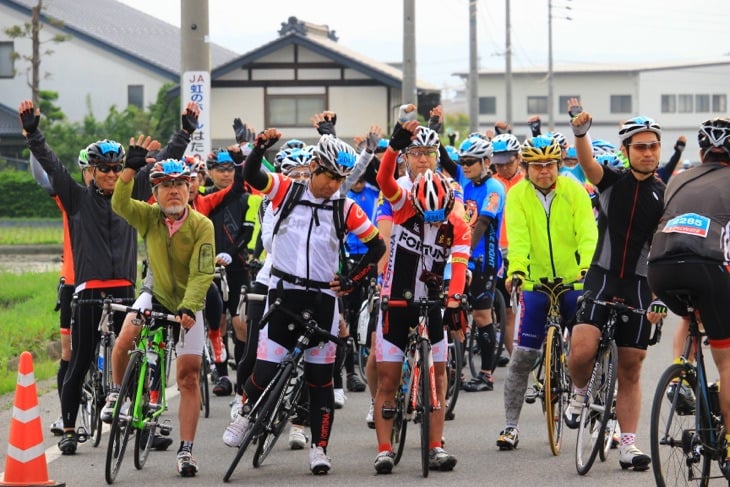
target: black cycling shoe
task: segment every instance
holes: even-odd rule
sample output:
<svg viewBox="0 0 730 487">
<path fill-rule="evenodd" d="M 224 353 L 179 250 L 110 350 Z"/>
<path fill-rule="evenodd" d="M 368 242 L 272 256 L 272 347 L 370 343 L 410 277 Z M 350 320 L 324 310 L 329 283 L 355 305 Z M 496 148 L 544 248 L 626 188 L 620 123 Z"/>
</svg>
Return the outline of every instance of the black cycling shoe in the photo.
<svg viewBox="0 0 730 487">
<path fill-rule="evenodd" d="M 76 432 L 72 431 L 67 431 L 69 432 L 64 432 L 61 439 L 58 443 L 58 447 L 63 455 L 71 455 L 75 454 L 77 447 L 78 441 L 77 437 Z"/>
<path fill-rule="evenodd" d="M 213 393 L 217 396 L 227 396 L 231 395 L 233 391 L 233 387 L 231 382 L 229 378 L 225 376 L 219 378 L 216 384 L 213 389 Z"/>
<path fill-rule="evenodd" d="M 499 367 L 506 367 L 509 363 L 510 358 L 507 356 L 501 355 L 497 360 L 496 365 Z"/>
<path fill-rule="evenodd" d="M 349 392 L 362 392 L 366 390 L 366 385 L 355 373 L 347 375 L 347 388 Z"/>
<path fill-rule="evenodd" d="M 494 382 L 491 376 L 480 372 L 477 377 L 473 378 L 468 382 L 463 383 L 462 388 L 464 391 L 471 392 L 492 391 L 494 387 Z"/>
<path fill-rule="evenodd" d="M 166 451 L 169 446 L 173 444 L 173 439 L 169 437 L 166 437 L 155 433 L 152 443 L 151 448 L 158 451 Z"/>
</svg>

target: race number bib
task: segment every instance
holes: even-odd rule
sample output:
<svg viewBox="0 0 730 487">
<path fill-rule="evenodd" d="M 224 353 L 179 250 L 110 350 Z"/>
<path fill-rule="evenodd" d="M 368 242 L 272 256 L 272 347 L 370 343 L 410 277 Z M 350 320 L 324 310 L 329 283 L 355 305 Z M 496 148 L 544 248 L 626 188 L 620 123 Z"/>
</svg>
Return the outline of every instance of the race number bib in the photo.
<svg viewBox="0 0 730 487">
<path fill-rule="evenodd" d="M 687 213 L 673 218 L 668 221 L 662 231 L 664 233 L 679 233 L 706 238 L 709 232 L 710 220 L 709 218 L 693 213 Z"/>
</svg>

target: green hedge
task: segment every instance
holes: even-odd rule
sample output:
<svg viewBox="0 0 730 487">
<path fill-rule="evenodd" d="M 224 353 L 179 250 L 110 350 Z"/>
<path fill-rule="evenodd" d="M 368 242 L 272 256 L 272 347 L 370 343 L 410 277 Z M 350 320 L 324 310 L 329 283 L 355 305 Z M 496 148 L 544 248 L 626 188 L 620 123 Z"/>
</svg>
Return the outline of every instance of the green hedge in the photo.
<svg viewBox="0 0 730 487">
<path fill-rule="evenodd" d="M 38 185 L 31 174 L 25 171 L 9 170 L 0 171 L 0 217 L 27 218 L 58 218 L 60 213 L 58 208 L 53 199 L 49 197 L 48 193 Z"/>
</svg>

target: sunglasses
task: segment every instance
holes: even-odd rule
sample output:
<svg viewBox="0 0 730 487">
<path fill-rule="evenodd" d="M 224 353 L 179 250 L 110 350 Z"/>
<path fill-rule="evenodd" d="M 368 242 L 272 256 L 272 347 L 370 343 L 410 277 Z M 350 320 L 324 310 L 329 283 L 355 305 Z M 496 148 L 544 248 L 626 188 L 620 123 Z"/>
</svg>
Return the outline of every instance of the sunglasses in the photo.
<svg viewBox="0 0 730 487">
<path fill-rule="evenodd" d="M 335 181 L 343 181 L 345 178 L 345 176 L 341 176 L 327 169 L 320 165 L 321 166 L 318 166 L 314 173 L 315 175 L 319 174 L 323 174 L 327 176 L 329 178 Z"/>
<path fill-rule="evenodd" d="M 309 179 L 311 175 L 312 174 L 308 171 L 302 171 L 298 172 L 294 172 L 289 174 L 288 177 L 292 179 Z"/>
<path fill-rule="evenodd" d="M 224 172 L 232 172 L 236 169 L 231 165 L 221 165 L 213 168 L 214 170 Z"/>
<path fill-rule="evenodd" d="M 660 147 L 660 142 L 656 141 L 646 143 L 632 143 L 627 145 L 641 152 L 648 151 L 646 150 L 654 151 Z"/>
<path fill-rule="evenodd" d="M 463 158 L 463 157 L 459 159 L 460 163 L 465 166 L 472 166 L 482 161 L 480 159 L 472 158 Z"/>
<path fill-rule="evenodd" d="M 434 157 L 437 155 L 437 151 L 433 149 L 413 149 L 406 152 L 409 156 L 418 157 L 424 156 L 429 157 Z"/>
<path fill-rule="evenodd" d="M 106 164 L 100 164 L 95 167 L 96 169 L 97 170 L 105 174 L 110 172 L 111 171 L 115 172 L 113 173 L 118 173 L 122 171 L 124 166 L 121 164 L 110 165 Z"/>
<path fill-rule="evenodd" d="M 552 168 L 557 166 L 558 161 L 554 160 L 553 161 L 537 162 L 529 162 L 528 165 L 530 167 L 538 170 L 545 169 L 552 169 Z"/>
</svg>

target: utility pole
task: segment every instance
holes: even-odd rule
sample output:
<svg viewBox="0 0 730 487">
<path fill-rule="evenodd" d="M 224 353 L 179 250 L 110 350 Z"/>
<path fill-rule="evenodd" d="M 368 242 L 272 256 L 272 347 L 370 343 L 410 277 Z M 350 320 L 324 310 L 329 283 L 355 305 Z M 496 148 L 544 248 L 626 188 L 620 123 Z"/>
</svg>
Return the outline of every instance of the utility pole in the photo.
<svg viewBox="0 0 730 487">
<path fill-rule="evenodd" d="M 511 23 L 510 0 L 505 0 L 505 22 L 506 20 L 505 31 L 506 35 L 505 40 L 505 99 L 506 107 L 505 120 L 508 125 L 512 127 L 513 121 L 512 88 L 512 62 L 511 55 L 512 51 L 511 36 Z"/>
<path fill-rule="evenodd" d="M 201 155 L 204 161 L 211 149 L 211 128 L 210 124 L 211 92 L 210 68 L 211 62 L 209 39 L 209 13 L 208 0 L 181 0 L 181 61 L 180 65 L 181 107 L 182 111 L 190 101 L 197 103 L 200 108 L 200 114 L 198 120 L 198 129 L 192 134 L 188 152 Z"/>
<path fill-rule="evenodd" d="M 548 60 L 548 73 L 547 77 L 548 89 L 548 127 L 550 132 L 554 131 L 554 84 L 553 61 L 553 47 L 552 22 L 553 18 L 552 13 L 552 0 L 548 0 Z"/>
<path fill-rule="evenodd" d="M 418 105 L 416 82 L 416 54 L 415 31 L 415 0 L 404 0 L 404 19 L 403 50 L 403 65 L 402 104 L 407 104 L 412 103 Z"/>
<path fill-rule="evenodd" d="M 469 64 L 468 87 L 468 102 L 470 125 L 470 133 L 479 132 L 479 114 L 478 91 L 478 77 L 477 54 L 477 30 L 476 26 L 477 12 L 477 0 L 470 0 L 469 5 Z"/>
</svg>

